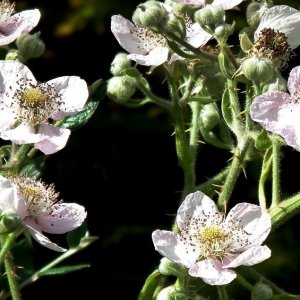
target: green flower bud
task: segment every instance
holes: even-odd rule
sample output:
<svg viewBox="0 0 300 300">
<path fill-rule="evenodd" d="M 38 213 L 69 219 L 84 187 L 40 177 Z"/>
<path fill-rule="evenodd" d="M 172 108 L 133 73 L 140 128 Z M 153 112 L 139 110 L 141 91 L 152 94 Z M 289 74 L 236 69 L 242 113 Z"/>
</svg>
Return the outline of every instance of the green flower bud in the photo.
<svg viewBox="0 0 300 300">
<path fill-rule="evenodd" d="M 270 286 L 266 284 L 262 283 L 258 282 L 260 283 L 255 284 L 255 285 L 252 291 L 251 296 L 251 300 L 267 300 L 272 299 L 273 296 L 273 292 Z"/>
<path fill-rule="evenodd" d="M 209 104 L 204 105 L 201 111 L 199 116 L 201 120 L 202 125 L 206 130 L 210 130 L 216 127 L 220 122 L 220 116 L 214 104 L 213 103 L 209 103 Z"/>
<path fill-rule="evenodd" d="M 158 295 L 157 296 L 156 300 L 186 300 L 187 298 L 187 294 L 182 291 L 178 289 L 173 286 L 169 286 L 160 291 Z"/>
<path fill-rule="evenodd" d="M 135 79 L 132 77 L 126 75 L 124 76 L 119 76 L 113 77 L 109 80 L 107 88 L 107 94 L 110 98 L 118 103 L 122 104 L 128 102 L 134 94 L 136 90 L 135 83 Z"/>
<path fill-rule="evenodd" d="M 255 81 L 253 82 L 265 83 L 269 81 L 273 78 L 274 73 L 274 69 L 273 64 L 270 60 L 266 58 L 262 58 L 255 56 L 254 56 L 244 60 L 241 65 L 241 69 L 244 75 L 250 80 Z"/>
<path fill-rule="evenodd" d="M 264 12 L 268 9 L 264 4 L 255 2 L 250 4 L 249 4 L 246 11 L 246 18 L 248 23 L 251 27 L 255 28 L 258 26 Z"/>
<path fill-rule="evenodd" d="M 110 71 L 112 75 L 117 76 L 122 75 L 122 72 L 131 67 L 131 60 L 128 59 L 127 56 L 129 54 L 121 52 L 117 54 L 111 64 Z"/>
<path fill-rule="evenodd" d="M 173 262 L 166 258 L 162 258 L 160 262 L 159 268 L 159 272 L 164 275 L 167 275 L 179 277 L 187 276 L 187 269 L 183 267 L 178 264 Z"/>
<path fill-rule="evenodd" d="M 234 30 L 234 26 L 226 23 L 224 23 L 216 27 L 214 32 L 216 37 L 219 39 L 226 41 L 231 34 L 232 34 Z"/>
<path fill-rule="evenodd" d="M 179 16 L 171 14 L 172 15 L 169 15 L 168 19 L 165 24 L 165 27 L 170 31 L 177 35 L 181 38 L 184 39 L 186 35 L 186 31 L 185 22 L 183 18 Z"/>
<path fill-rule="evenodd" d="M 132 18 L 135 24 L 139 25 L 140 26 L 151 28 L 159 28 L 164 24 L 168 17 L 168 13 L 166 10 L 159 2 L 151 0 L 137 6 L 137 8 L 134 13 Z"/>
<path fill-rule="evenodd" d="M 18 49 L 22 54 L 25 59 L 31 58 L 35 58 L 41 56 L 45 50 L 45 45 L 43 41 L 39 38 L 40 34 L 41 33 L 36 33 L 34 34 L 23 34 L 18 37 L 16 41 L 16 44 Z"/>
<path fill-rule="evenodd" d="M 209 5 L 205 7 L 196 11 L 194 16 L 196 21 L 198 22 L 203 29 L 209 28 L 212 30 L 217 27 L 217 25 L 224 22 L 225 16 L 224 10 L 220 7 L 218 6 L 214 7 Z"/>
<path fill-rule="evenodd" d="M 3 232 L 7 233 L 12 232 L 18 227 L 20 223 L 20 219 L 18 215 L 14 213 L 8 213 L 1 215 L 0 220 L 1 218 L 0 226 L 2 234 Z"/>
</svg>

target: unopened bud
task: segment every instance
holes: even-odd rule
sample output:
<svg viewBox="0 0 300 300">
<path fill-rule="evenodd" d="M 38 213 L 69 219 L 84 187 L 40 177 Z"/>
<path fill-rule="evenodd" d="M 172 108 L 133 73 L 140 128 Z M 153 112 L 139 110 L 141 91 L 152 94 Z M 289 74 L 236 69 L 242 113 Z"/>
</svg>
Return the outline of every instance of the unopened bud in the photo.
<svg viewBox="0 0 300 300">
<path fill-rule="evenodd" d="M 262 283 L 258 282 L 260 283 L 255 284 L 254 288 L 252 290 L 251 296 L 251 300 L 267 300 L 272 299 L 273 295 L 273 292 L 270 286 L 266 284 Z"/>
<path fill-rule="evenodd" d="M 246 18 L 248 23 L 251 27 L 256 28 L 258 25 L 264 13 L 268 8 L 264 4 L 255 2 L 250 4 L 249 4 L 246 11 Z"/>
<path fill-rule="evenodd" d="M 159 272 L 164 275 L 167 275 L 179 277 L 186 276 L 187 274 L 187 269 L 176 263 L 166 258 L 162 258 L 160 262 L 159 268 Z"/>
<path fill-rule="evenodd" d="M 17 44 L 18 49 L 22 54 L 25 59 L 31 58 L 35 58 L 41 56 L 45 50 L 45 46 L 44 42 L 39 38 L 40 34 L 38 33 L 34 33 L 36 34 L 23 34 L 18 37 L 16 41 L 16 46 Z"/>
<path fill-rule="evenodd" d="M 1 231 L 7 233 L 12 232 L 18 227 L 20 223 L 20 219 L 18 215 L 14 213 L 7 213 L 0 216 L 1 223 L 1 226 L 0 224 L 1 230 Z"/>
<path fill-rule="evenodd" d="M 199 117 L 201 118 L 201 122 L 206 130 L 210 130 L 216 127 L 220 122 L 220 116 L 214 104 L 213 103 L 209 103 L 209 104 L 204 105 L 202 109 L 201 110 Z"/>
<path fill-rule="evenodd" d="M 168 16 L 168 13 L 166 9 L 165 9 L 160 2 L 150 0 L 137 6 L 132 18 L 135 24 L 145 27 L 150 28 L 160 28 L 165 22 Z"/>
<path fill-rule="evenodd" d="M 217 6 L 216 7 L 209 5 L 208 5 L 203 8 L 196 11 L 194 17 L 195 15 L 195 19 L 200 25 L 203 29 L 206 29 L 207 27 L 212 30 L 216 28 L 218 24 L 223 23 L 225 19 L 225 15 L 224 11 L 221 7 Z"/>
<path fill-rule="evenodd" d="M 131 60 L 127 58 L 128 54 L 126 53 L 121 52 L 117 54 L 111 64 L 110 71 L 113 74 L 111 75 L 118 76 L 123 74 L 121 73 L 131 67 Z"/>
<path fill-rule="evenodd" d="M 107 95 L 112 99 L 118 103 L 123 104 L 127 102 L 134 94 L 136 90 L 135 83 L 135 79 L 132 77 L 125 75 L 123 76 L 119 76 L 113 77 L 109 80 L 107 88 Z"/>
<path fill-rule="evenodd" d="M 158 295 L 157 296 L 156 300 L 186 300 L 187 298 L 187 294 L 173 286 L 169 286 L 160 291 Z"/>
<path fill-rule="evenodd" d="M 243 73 L 248 79 L 253 81 L 254 82 L 265 83 L 269 81 L 273 78 L 274 73 L 274 69 L 273 64 L 270 60 L 266 58 L 262 58 L 255 56 L 254 56 L 244 60 L 241 65 L 241 69 Z"/>
<path fill-rule="evenodd" d="M 226 41 L 228 37 L 232 34 L 234 30 L 234 26 L 229 24 L 224 23 L 216 27 L 214 32 L 216 37 L 220 40 L 222 40 Z"/>
</svg>

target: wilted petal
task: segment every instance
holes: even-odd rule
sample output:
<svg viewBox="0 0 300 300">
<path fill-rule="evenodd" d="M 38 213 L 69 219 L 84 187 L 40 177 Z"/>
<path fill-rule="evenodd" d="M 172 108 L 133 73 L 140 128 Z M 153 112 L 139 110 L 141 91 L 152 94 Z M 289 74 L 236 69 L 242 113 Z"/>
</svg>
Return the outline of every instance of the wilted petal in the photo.
<svg viewBox="0 0 300 300">
<path fill-rule="evenodd" d="M 267 259 L 271 256 L 271 250 L 266 246 L 256 246 L 258 247 L 253 247 L 242 253 L 238 255 L 234 255 L 234 256 L 228 258 L 228 260 L 224 260 L 224 262 L 223 267 L 230 268 L 234 268 L 240 266 L 240 265 L 249 266 L 260 263 L 261 262 Z"/>
<path fill-rule="evenodd" d="M 61 203 L 53 206 L 52 207 L 53 212 L 50 214 L 43 214 L 37 217 L 36 220 L 40 227 L 43 232 L 55 234 L 60 234 L 68 232 L 80 226 L 83 222 L 87 214 L 84 207 L 75 203 Z"/>
<path fill-rule="evenodd" d="M 26 227 L 28 231 L 29 231 L 31 235 L 37 242 L 46 247 L 52 250 L 60 252 L 64 252 L 67 250 L 63 248 L 52 242 L 45 236 L 40 232 L 32 227 L 28 224 L 26 224 Z"/>
<path fill-rule="evenodd" d="M 218 211 L 217 207 L 213 200 L 212 200 L 207 196 L 200 191 L 197 191 L 197 192 L 189 194 L 185 199 L 180 206 L 178 210 L 176 221 L 179 228 L 181 230 L 185 229 L 186 225 L 188 224 L 191 217 L 194 216 L 204 216 L 215 215 Z"/>
<path fill-rule="evenodd" d="M 234 271 L 224 268 L 222 268 L 222 266 L 221 262 L 216 259 L 207 258 L 207 259 L 198 262 L 192 266 L 189 270 L 189 274 L 194 277 L 199 277 L 203 279 L 203 281 L 211 285 L 222 285 L 227 284 L 234 280 L 236 278 L 236 274 Z"/>
<path fill-rule="evenodd" d="M 39 132 L 43 138 L 43 140 L 34 144 L 34 147 L 42 152 L 47 155 L 52 154 L 64 148 L 67 142 L 71 132 L 69 129 L 55 127 L 49 124 L 42 124 L 41 126 L 40 124 Z"/>
<path fill-rule="evenodd" d="M 168 48 L 162 47 L 156 47 L 147 54 L 148 55 L 130 54 L 126 58 L 133 60 L 138 64 L 146 66 L 158 66 L 162 64 L 167 61 L 168 61 L 168 56 L 169 52 Z"/>
<path fill-rule="evenodd" d="M 231 209 L 225 221 L 225 224 L 229 224 L 233 221 L 238 220 L 239 222 L 237 227 L 242 227 L 249 235 L 247 240 L 251 243 L 245 248 L 256 246 L 261 244 L 266 238 L 270 232 L 271 228 L 271 219 L 269 214 L 263 211 L 260 206 L 255 205 L 247 203 L 239 203 Z"/>
<path fill-rule="evenodd" d="M 79 77 L 75 76 L 65 76 L 57 78 L 47 81 L 57 92 L 60 96 L 61 103 L 58 108 L 58 110 L 53 112 L 50 117 L 55 120 L 62 119 L 68 116 L 76 114 L 82 110 L 88 98 L 88 89 L 87 85 L 85 81 Z"/>
<path fill-rule="evenodd" d="M 41 15 L 38 9 L 34 9 L 32 10 L 28 10 L 15 14 L 4 21 L 4 23 L 0 23 L 0 33 L 1 31 L 0 40 L 0 46 L 6 45 L 12 42 L 19 36 L 22 34 L 30 32 L 38 23 L 40 19 Z"/>
<path fill-rule="evenodd" d="M 174 262 L 178 263 L 187 267 L 190 267 L 196 260 L 199 254 L 194 252 L 186 246 L 181 239 L 179 235 L 168 231 L 157 230 L 152 233 L 152 239 L 156 250 L 161 254 L 170 260 Z"/>
</svg>

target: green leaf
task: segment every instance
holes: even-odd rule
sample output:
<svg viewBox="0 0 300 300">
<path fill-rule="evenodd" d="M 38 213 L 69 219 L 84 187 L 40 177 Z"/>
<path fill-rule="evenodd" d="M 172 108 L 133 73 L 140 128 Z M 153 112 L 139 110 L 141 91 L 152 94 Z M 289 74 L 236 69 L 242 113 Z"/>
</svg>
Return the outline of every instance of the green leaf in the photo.
<svg viewBox="0 0 300 300">
<path fill-rule="evenodd" d="M 66 128 L 73 130 L 75 130 L 85 125 L 93 115 L 97 108 L 100 100 L 104 97 L 106 92 L 107 82 L 102 82 L 99 86 L 90 96 L 87 102 L 82 111 L 73 116 L 68 117 L 64 120 L 62 122 L 59 126 L 59 127 Z M 94 86 L 93 89 L 90 90 L 94 90 Z"/>
<path fill-rule="evenodd" d="M 44 171 L 45 166 L 45 162 L 46 156 L 42 155 L 40 155 L 28 161 L 28 163 L 24 165 L 20 171 L 20 175 L 23 175 L 34 178 L 40 178 L 42 175 Z"/>
<path fill-rule="evenodd" d="M 88 229 L 86 223 L 83 223 L 81 226 L 72 231 L 67 234 L 67 241 L 69 248 L 76 248 L 80 243 L 82 239 L 83 238 L 88 236 Z"/>
<path fill-rule="evenodd" d="M 50 269 L 45 271 L 39 272 L 39 276 L 49 276 L 64 275 L 72 272 L 81 270 L 87 268 L 91 267 L 90 266 L 89 264 L 80 264 L 78 265 L 72 265 L 59 267 Z"/>
</svg>

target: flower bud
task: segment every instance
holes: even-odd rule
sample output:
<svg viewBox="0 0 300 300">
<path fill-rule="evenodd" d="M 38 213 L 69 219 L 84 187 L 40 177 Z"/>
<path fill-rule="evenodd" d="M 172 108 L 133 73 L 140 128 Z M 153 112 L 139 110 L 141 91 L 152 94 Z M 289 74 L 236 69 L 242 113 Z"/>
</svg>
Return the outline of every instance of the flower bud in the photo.
<svg viewBox="0 0 300 300">
<path fill-rule="evenodd" d="M 234 26 L 229 24 L 224 23 L 216 27 L 214 32 L 216 37 L 219 39 L 226 41 L 228 37 L 232 34 L 234 30 Z"/>
<path fill-rule="evenodd" d="M 220 116 L 214 104 L 213 103 L 209 103 L 209 104 L 204 105 L 201 111 L 199 116 L 201 119 L 202 126 L 207 130 L 210 130 L 216 127 L 220 122 Z"/>
<path fill-rule="evenodd" d="M 33 34 L 23 34 L 18 37 L 16 41 L 16 46 L 17 44 L 18 49 L 22 54 L 25 59 L 31 58 L 35 58 L 41 56 L 45 50 L 45 45 L 43 41 L 39 38 L 40 34 L 41 33 L 37 33 Z"/>
<path fill-rule="evenodd" d="M 241 65 L 241 69 L 244 75 L 250 80 L 255 81 L 253 82 L 265 83 L 269 81 L 273 78 L 274 72 L 274 68 L 272 63 L 269 59 L 265 58 L 261 58 L 256 56 L 254 56 L 244 60 Z"/>
<path fill-rule="evenodd" d="M 187 298 L 187 294 L 173 286 L 169 286 L 160 291 L 158 295 L 157 296 L 156 300 L 186 300 Z"/>
<path fill-rule="evenodd" d="M 217 6 L 216 7 L 209 5 L 208 5 L 203 8 L 199 10 L 196 11 L 194 16 L 196 21 L 198 22 L 203 29 L 210 28 L 211 30 L 217 27 L 217 25 L 224 22 L 225 16 L 224 10 L 221 7 Z"/>
<path fill-rule="evenodd" d="M 113 77 L 109 80 L 107 88 L 107 94 L 110 98 L 118 103 L 123 104 L 127 102 L 134 94 L 136 90 L 134 78 L 126 75 L 122 76 L 119 76 Z"/>
<path fill-rule="evenodd" d="M 168 13 L 166 9 L 159 2 L 150 0 L 142 4 L 138 5 L 134 13 L 132 18 L 135 24 L 139 25 L 140 26 L 151 28 L 160 28 L 165 22 L 168 16 Z"/>
<path fill-rule="evenodd" d="M 117 76 L 122 75 L 122 72 L 131 67 L 131 60 L 130 60 L 127 58 L 128 54 L 126 53 L 121 52 L 117 54 L 111 64 L 110 71 L 112 75 Z"/>
<path fill-rule="evenodd" d="M 185 22 L 183 18 L 179 16 L 172 14 L 170 14 L 165 24 L 165 28 L 169 31 L 170 31 L 177 35 L 181 38 L 184 39 L 186 35 L 186 31 Z"/>
<path fill-rule="evenodd" d="M 161 259 L 159 267 L 159 272 L 164 275 L 174 276 L 179 277 L 186 276 L 187 274 L 187 269 L 183 267 L 176 263 L 175 263 L 164 257 L 164 258 Z"/>
<path fill-rule="evenodd" d="M 260 282 L 256 284 L 255 285 L 252 291 L 251 296 L 251 300 L 267 300 L 272 299 L 273 295 L 273 292 L 270 286 L 266 284 Z"/>
<path fill-rule="evenodd" d="M 251 27 L 255 28 L 258 26 L 264 12 L 268 9 L 265 5 L 261 3 L 254 2 L 250 4 L 249 4 L 246 11 L 246 18 L 248 23 Z"/>
<path fill-rule="evenodd" d="M 2 215 L 1 214 L 0 221 L 1 219 L 0 225 L 1 230 L 2 234 L 3 232 L 7 233 L 12 232 L 18 227 L 20 223 L 20 219 L 18 215 L 14 213 L 7 213 Z"/>
</svg>

